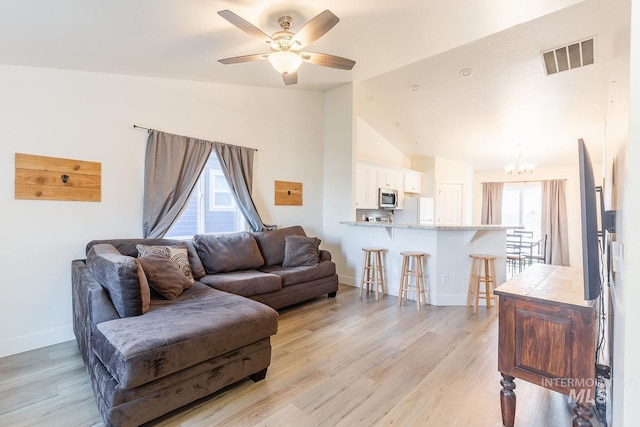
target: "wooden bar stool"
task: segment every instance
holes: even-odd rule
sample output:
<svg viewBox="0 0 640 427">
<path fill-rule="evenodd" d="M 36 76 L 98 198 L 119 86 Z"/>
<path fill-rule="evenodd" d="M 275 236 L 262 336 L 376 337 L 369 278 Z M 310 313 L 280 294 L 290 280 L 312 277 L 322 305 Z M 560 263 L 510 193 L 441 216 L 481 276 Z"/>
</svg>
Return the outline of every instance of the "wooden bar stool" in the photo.
<svg viewBox="0 0 640 427">
<path fill-rule="evenodd" d="M 402 266 L 401 277 L 398 301 L 398 306 L 400 306 L 403 299 L 407 300 L 407 293 L 414 290 L 416 294 L 417 309 L 420 310 L 423 302 L 426 306 L 425 286 L 423 265 L 424 259 L 427 255 L 421 252 L 401 252 L 402 257 Z M 414 285 L 410 285 L 410 277 L 414 276 Z M 413 269 L 410 268 L 413 260 Z"/>
<path fill-rule="evenodd" d="M 467 307 L 473 303 L 474 309 L 474 314 L 477 313 L 479 301 L 479 299 L 485 299 L 487 308 L 491 308 L 491 301 L 496 298 L 493 292 L 496 286 L 495 265 L 496 256 L 483 254 L 471 254 L 468 256 L 472 259 L 467 300 Z M 485 284 L 484 291 L 480 291 L 481 282 Z"/>
<path fill-rule="evenodd" d="M 383 296 L 385 292 L 384 287 L 384 280 L 381 255 L 384 250 L 383 248 L 373 247 L 369 247 L 367 248 L 362 248 L 364 254 L 364 258 L 360 286 L 360 298 L 362 298 L 364 286 L 366 285 L 367 293 L 371 290 L 370 287 L 373 286 L 375 290 L 376 300 L 379 300 L 379 289 Z"/>
</svg>

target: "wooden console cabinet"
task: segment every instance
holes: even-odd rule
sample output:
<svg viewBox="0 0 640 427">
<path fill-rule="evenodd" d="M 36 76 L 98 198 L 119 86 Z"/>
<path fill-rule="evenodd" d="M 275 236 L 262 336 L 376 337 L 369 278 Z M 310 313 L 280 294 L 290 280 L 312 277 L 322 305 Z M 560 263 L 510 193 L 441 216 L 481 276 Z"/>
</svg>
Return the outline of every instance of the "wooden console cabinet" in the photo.
<svg viewBox="0 0 640 427">
<path fill-rule="evenodd" d="M 509 427 L 514 425 L 516 402 L 514 378 L 518 378 L 567 395 L 575 401 L 573 426 L 591 426 L 592 408 L 595 397 L 595 356 L 596 314 L 594 301 L 584 301 L 582 268 L 556 266 L 539 264 L 531 266 L 496 289 L 495 294 L 499 295 L 499 336 L 498 369 L 502 376 L 501 405 L 503 425 Z"/>
</svg>

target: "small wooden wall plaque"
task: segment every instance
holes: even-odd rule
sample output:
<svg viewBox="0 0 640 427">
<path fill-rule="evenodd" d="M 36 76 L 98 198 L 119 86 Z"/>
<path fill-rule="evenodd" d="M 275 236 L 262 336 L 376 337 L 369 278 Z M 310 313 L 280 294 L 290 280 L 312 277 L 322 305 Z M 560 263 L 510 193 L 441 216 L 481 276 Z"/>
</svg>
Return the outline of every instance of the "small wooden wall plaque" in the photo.
<svg viewBox="0 0 640 427">
<path fill-rule="evenodd" d="M 295 182 L 279 181 L 275 181 L 275 205 L 302 206 L 302 183 Z"/>
<path fill-rule="evenodd" d="M 15 153 L 15 199 L 46 200 L 87 201 L 101 202 L 101 163 Z"/>
</svg>

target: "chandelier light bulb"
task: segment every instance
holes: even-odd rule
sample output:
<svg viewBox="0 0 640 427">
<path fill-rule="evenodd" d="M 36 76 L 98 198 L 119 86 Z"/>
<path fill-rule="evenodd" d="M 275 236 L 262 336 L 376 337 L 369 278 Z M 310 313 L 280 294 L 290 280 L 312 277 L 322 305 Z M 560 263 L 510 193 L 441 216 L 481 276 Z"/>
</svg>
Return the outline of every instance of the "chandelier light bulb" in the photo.
<svg viewBox="0 0 640 427">
<path fill-rule="evenodd" d="M 518 160 L 517 164 L 510 164 L 505 167 L 505 172 L 509 175 L 517 174 L 521 175 L 522 174 L 533 173 L 535 168 L 535 164 L 531 163 L 522 163 L 522 157 L 521 144 L 518 144 Z"/>
</svg>

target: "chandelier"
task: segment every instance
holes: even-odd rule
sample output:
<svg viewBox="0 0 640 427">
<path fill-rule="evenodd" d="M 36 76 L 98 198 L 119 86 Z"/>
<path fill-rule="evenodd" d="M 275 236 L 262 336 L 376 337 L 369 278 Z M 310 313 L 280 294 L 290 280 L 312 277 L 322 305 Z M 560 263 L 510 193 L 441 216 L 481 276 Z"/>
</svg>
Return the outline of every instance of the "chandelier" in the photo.
<svg viewBox="0 0 640 427">
<path fill-rule="evenodd" d="M 532 173 L 535 168 L 535 164 L 522 162 L 522 155 L 521 144 L 517 144 L 518 148 L 518 162 L 515 164 L 510 164 L 505 167 L 505 171 L 508 175 L 517 174 L 523 174 Z"/>
</svg>

